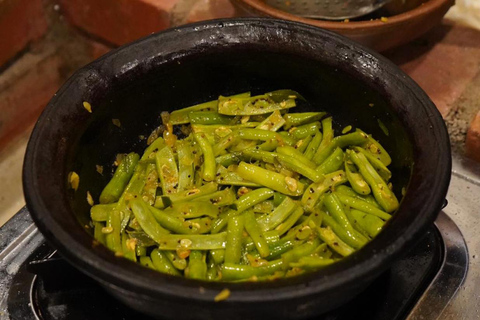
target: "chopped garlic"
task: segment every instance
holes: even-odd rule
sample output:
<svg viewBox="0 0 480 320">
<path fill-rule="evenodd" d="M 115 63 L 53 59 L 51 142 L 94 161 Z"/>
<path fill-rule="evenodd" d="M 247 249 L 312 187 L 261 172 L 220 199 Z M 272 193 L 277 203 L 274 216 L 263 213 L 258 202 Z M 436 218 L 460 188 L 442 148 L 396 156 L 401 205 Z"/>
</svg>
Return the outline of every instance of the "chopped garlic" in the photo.
<svg viewBox="0 0 480 320">
<path fill-rule="evenodd" d="M 228 299 L 231 293 L 229 289 L 225 288 L 220 293 L 215 296 L 214 301 L 217 302 L 222 301 Z"/>
<path fill-rule="evenodd" d="M 94 205 L 94 201 L 89 191 L 87 191 L 87 196 L 86 198 L 89 205 L 92 206 Z"/>
<path fill-rule="evenodd" d="M 69 181 L 72 189 L 77 190 L 79 185 L 79 181 L 80 179 L 77 173 L 73 171 L 69 173 Z"/>
<path fill-rule="evenodd" d="M 83 107 L 90 113 L 92 113 L 92 108 L 90 103 L 85 101 L 83 103 Z"/>
</svg>

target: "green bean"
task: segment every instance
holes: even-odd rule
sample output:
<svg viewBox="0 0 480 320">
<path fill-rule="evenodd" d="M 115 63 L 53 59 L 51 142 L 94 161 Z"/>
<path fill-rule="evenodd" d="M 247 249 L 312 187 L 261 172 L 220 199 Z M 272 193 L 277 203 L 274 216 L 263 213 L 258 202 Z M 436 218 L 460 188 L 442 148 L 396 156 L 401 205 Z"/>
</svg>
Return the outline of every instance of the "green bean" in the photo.
<svg viewBox="0 0 480 320">
<path fill-rule="evenodd" d="M 274 196 L 274 191 L 270 189 L 266 188 L 258 188 L 260 189 L 253 190 L 243 195 L 233 203 L 233 208 L 239 212 L 239 213 L 244 211 L 249 208 L 253 207 L 254 205 L 264 201 Z"/>
<path fill-rule="evenodd" d="M 154 265 L 150 257 L 143 256 L 139 258 L 139 260 L 140 264 L 144 266 L 153 270 L 157 270 Z"/>
<path fill-rule="evenodd" d="M 116 210 L 110 211 L 109 215 L 107 220 L 106 227 L 109 232 L 105 235 L 106 243 L 108 248 L 116 253 L 116 254 L 123 253 L 122 245 L 121 240 L 121 220 L 120 211 Z"/>
<path fill-rule="evenodd" d="M 267 93 L 267 94 L 255 96 L 250 98 L 229 98 L 219 97 L 218 112 L 225 115 L 252 115 L 267 114 L 277 110 L 282 110 L 294 107 L 296 106 L 295 100 L 287 96 L 281 97 L 272 95 L 272 93 Z"/>
<path fill-rule="evenodd" d="M 257 126 L 256 128 L 259 129 L 271 131 L 277 131 L 285 124 L 285 120 L 282 116 L 281 112 L 279 110 L 275 110 L 275 111 Z"/>
<path fill-rule="evenodd" d="M 280 143 L 281 145 L 285 145 L 285 144 L 290 146 L 294 146 L 296 144 L 297 140 L 287 132 L 283 131 L 282 131 L 277 134 L 279 134 L 281 138 Z"/>
<path fill-rule="evenodd" d="M 217 249 L 215 250 L 210 250 L 209 253 L 211 257 L 216 265 L 219 265 L 223 263 L 225 258 L 225 249 Z"/>
<path fill-rule="evenodd" d="M 315 135 L 312 140 L 308 145 L 304 153 L 306 159 L 307 158 L 308 160 L 312 160 L 322 140 L 322 133 L 318 131 Z"/>
<path fill-rule="evenodd" d="M 376 208 L 381 209 L 381 208 L 374 198 L 371 194 L 365 196 L 357 193 L 351 188 L 345 185 L 340 185 L 335 188 L 335 192 L 342 194 L 367 202 L 371 205 L 375 206 Z"/>
<path fill-rule="evenodd" d="M 328 211 L 332 216 L 348 234 L 348 235 L 352 240 L 356 244 L 343 240 L 350 245 L 356 248 L 360 248 L 367 243 L 368 239 L 361 234 L 354 230 L 348 219 L 346 214 L 343 208 L 343 205 L 339 199 L 336 193 L 332 193 L 325 197 L 324 204 Z M 334 228 L 334 231 L 338 234 Z"/>
<path fill-rule="evenodd" d="M 319 200 L 322 195 L 329 190 L 333 189 L 337 185 L 345 183 L 347 181 L 344 170 L 340 170 L 326 175 L 324 180 L 319 182 L 313 183 L 308 187 L 302 197 L 301 202 L 304 208 L 307 212 L 311 212 Z"/>
<path fill-rule="evenodd" d="M 218 269 L 216 264 L 213 260 L 209 259 L 207 265 L 207 269 L 206 280 L 210 281 L 214 281 L 218 279 Z"/>
<path fill-rule="evenodd" d="M 135 246 L 131 247 L 133 246 L 130 244 L 134 242 L 129 242 L 128 243 L 129 239 L 126 233 L 122 231 L 121 236 L 122 246 L 123 256 L 127 259 L 132 260 L 130 261 L 136 262 L 136 255 Z"/>
<path fill-rule="evenodd" d="M 206 111 L 193 111 L 195 112 L 190 112 L 188 115 L 190 124 L 195 124 L 213 125 L 217 124 L 232 124 L 232 122 L 233 118 L 216 113 L 218 112 Z"/>
<path fill-rule="evenodd" d="M 387 151 L 383 148 L 383 146 L 374 139 L 373 139 L 371 135 L 367 135 L 368 139 L 369 140 L 362 145 L 361 144 L 362 147 L 373 155 L 379 160 L 386 166 L 390 165 L 391 163 L 391 158 Z M 365 134 L 362 130 L 358 129 L 356 130 L 361 133 Z"/>
<path fill-rule="evenodd" d="M 371 153 L 360 147 L 354 147 L 354 150 L 363 154 L 364 154 L 367 159 L 370 163 L 375 169 L 382 178 L 387 182 L 390 180 L 391 176 L 391 171 L 386 167 L 384 163 Z"/>
<path fill-rule="evenodd" d="M 254 165 L 241 162 L 238 167 L 237 172 L 242 178 L 255 183 L 262 185 L 279 192 L 283 193 L 287 195 L 297 196 L 302 194 L 304 189 L 304 184 L 293 178 L 287 177 L 279 173 L 273 172 Z"/>
<path fill-rule="evenodd" d="M 319 236 L 321 240 L 325 242 L 332 250 L 345 257 L 353 253 L 355 250 L 344 242 L 329 228 L 323 228 L 317 227 L 317 231 Z"/>
<path fill-rule="evenodd" d="M 376 216 L 384 220 L 389 220 L 391 217 L 391 215 L 362 200 L 348 196 L 347 196 L 343 194 L 337 193 L 337 195 L 340 201 L 344 204 L 352 208 L 371 214 Z"/>
<path fill-rule="evenodd" d="M 262 257 L 268 256 L 270 252 L 268 245 L 264 237 L 263 233 L 258 224 L 255 218 L 253 211 L 249 210 L 244 214 L 245 218 L 245 228 L 247 232 L 250 236 L 254 242 L 255 246 Z"/>
<path fill-rule="evenodd" d="M 273 202 L 274 200 L 274 206 L 276 206 L 280 205 L 287 196 L 279 192 L 275 192 Z"/>
<path fill-rule="evenodd" d="M 209 231 L 211 226 L 211 218 L 205 218 L 200 221 L 196 221 L 192 220 L 183 221 L 176 217 L 170 215 L 166 213 L 159 209 L 149 206 L 149 210 L 154 217 L 157 222 L 163 227 L 178 234 L 194 234 L 205 233 Z M 203 226 L 207 222 L 207 229 Z"/>
<path fill-rule="evenodd" d="M 218 186 L 215 182 L 211 182 L 203 185 L 197 188 L 192 188 L 194 189 L 187 190 L 166 196 L 162 196 L 161 198 L 158 198 L 154 206 L 161 209 L 165 207 L 169 206 L 173 203 L 184 202 L 194 200 L 198 201 L 198 198 L 202 197 L 207 196 L 216 192 L 218 187 Z"/>
<path fill-rule="evenodd" d="M 367 232 L 372 238 L 377 236 L 378 234 L 382 229 L 385 223 L 385 222 L 376 216 L 356 210 L 351 210 L 351 213 L 354 218 L 359 224 L 362 228 L 366 230 Z"/>
<path fill-rule="evenodd" d="M 269 214 L 273 211 L 275 207 L 273 203 L 273 200 L 266 200 L 253 206 L 252 209 L 255 213 L 265 214 Z"/>
<path fill-rule="evenodd" d="M 364 227 L 360 224 L 359 223 L 352 214 L 352 209 L 349 207 L 344 206 L 344 211 L 349 221 L 355 230 L 356 231 L 361 234 L 367 239 L 370 240 L 371 238 L 370 234 L 366 231 Z"/>
<path fill-rule="evenodd" d="M 276 151 L 279 154 L 295 158 L 298 161 L 313 169 L 316 167 L 315 163 L 306 158 L 300 151 L 290 146 L 284 146 L 280 147 L 277 147 Z"/>
<path fill-rule="evenodd" d="M 279 141 L 276 139 L 270 139 L 259 145 L 255 146 L 256 149 L 266 151 L 271 151 L 275 150 L 278 146 L 279 145 Z"/>
<path fill-rule="evenodd" d="M 178 202 L 173 204 L 169 207 L 163 210 L 167 214 L 174 217 L 184 219 L 189 219 L 201 217 L 206 216 L 213 218 L 217 217 L 219 212 L 219 208 L 209 202 L 205 201 L 200 201 L 195 200 L 187 202 Z"/>
<path fill-rule="evenodd" d="M 245 217 L 242 215 L 238 216 L 234 216 L 228 220 L 227 230 L 227 234 L 225 250 L 225 263 L 239 263 L 240 261 L 242 249 L 242 240 L 243 232 L 245 224 Z"/>
<path fill-rule="evenodd" d="M 269 246 L 270 254 L 264 259 L 270 260 L 277 259 L 284 253 L 290 250 L 296 245 L 296 241 L 291 240 L 287 240 L 285 241 L 280 241 L 276 243 L 274 243 L 270 245 Z"/>
<path fill-rule="evenodd" d="M 284 268 L 288 268 L 290 263 L 298 261 L 301 257 L 307 256 L 313 253 L 314 253 L 315 249 L 320 245 L 320 241 L 316 238 L 311 241 L 308 241 L 288 251 L 281 255 L 281 260 L 282 258 Z"/>
<path fill-rule="evenodd" d="M 175 251 L 171 251 L 165 250 L 167 251 L 163 251 L 163 252 L 167 258 L 174 267 L 179 270 L 184 270 L 187 266 L 187 262 L 185 258 L 180 258 L 176 252 Z"/>
<path fill-rule="evenodd" d="M 280 164 L 281 164 L 285 167 L 306 177 L 314 182 L 317 182 L 323 179 L 323 175 L 318 173 L 316 170 L 306 165 L 302 162 L 293 157 L 281 154 L 277 154 L 277 158 Z"/>
<path fill-rule="evenodd" d="M 207 277 L 207 265 L 205 260 L 205 256 L 203 252 L 194 250 L 190 252 L 189 258 L 189 262 L 187 267 L 185 270 L 185 276 L 188 278 L 200 280 L 205 280 Z"/>
<path fill-rule="evenodd" d="M 107 220 L 109 212 L 117 207 L 117 203 L 112 203 L 110 204 L 100 204 L 92 206 L 90 210 L 90 216 L 93 221 L 99 222 L 103 222 Z"/>
<path fill-rule="evenodd" d="M 264 231 L 273 230 L 279 225 L 295 210 L 296 204 L 290 197 L 285 197 L 281 203 L 271 214 L 258 218 L 257 221 L 260 227 Z"/>
<path fill-rule="evenodd" d="M 148 247 L 153 246 L 157 243 L 152 239 L 142 230 L 138 230 L 132 231 L 126 230 L 130 237 L 136 240 L 137 244 L 137 246 L 141 246 Z"/>
<path fill-rule="evenodd" d="M 269 231 L 267 231 L 263 233 L 265 241 L 266 241 L 268 245 L 271 245 L 279 242 L 280 241 L 280 237 L 277 231 L 273 230 Z M 243 238 L 243 245 L 246 251 L 251 251 L 255 249 L 255 244 L 252 238 L 248 236 Z"/>
<path fill-rule="evenodd" d="M 214 234 L 219 232 L 226 226 L 228 221 L 230 218 L 239 214 L 236 210 L 230 209 L 228 209 L 228 210 L 220 215 L 217 219 L 213 221 L 212 226 L 211 233 Z"/>
<path fill-rule="evenodd" d="M 221 249 L 225 248 L 226 236 L 226 232 L 216 234 L 200 235 L 183 235 L 167 234 L 161 236 L 158 242 L 160 250 L 175 250 L 179 249 L 196 250 L 208 250 Z"/>
<path fill-rule="evenodd" d="M 298 152 L 302 154 L 302 157 L 308 160 L 310 160 L 304 156 L 304 153 L 306 149 L 310 143 L 313 139 L 314 135 L 310 135 L 305 138 L 298 141 L 295 145 L 295 149 L 299 151 Z"/>
<path fill-rule="evenodd" d="M 241 128 L 243 129 L 239 129 L 236 133 L 241 139 L 251 140 L 268 141 L 274 139 L 281 139 L 281 136 L 277 133 L 273 131 L 269 131 L 260 129 L 246 128 Z"/>
<path fill-rule="evenodd" d="M 286 220 L 276 227 L 275 231 L 277 231 L 279 235 L 281 235 L 288 231 L 298 220 L 303 214 L 304 212 L 303 208 L 299 207 L 293 211 L 293 212 Z"/>
<path fill-rule="evenodd" d="M 323 267 L 327 266 L 335 262 L 337 260 L 332 259 L 317 257 L 303 257 L 298 260 L 299 261 L 294 263 L 290 263 L 291 268 L 292 267 L 301 268 L 307 270 L 316 270 Z"/>
<path fill-rule="evenodd" d="M 388 187 L 386 183 L 380 176 L 368 161 L 365 156 L 361 153 L 350 152 L 349 155 L 352 160 L 357 166 L 360 172 L 364 178 L 370 186 L 373 194 L 375 198 L 382 208 L 387 212 L 393 212 L 399 207 L 399 203 L 395 195 Z"/>
<path fill-rule="evenodd" d="M 93 221 L 94 227 L 94 238 L 100 243 L 105 245 L 106 243 L 105 235 L 102 231 L 102 230 L 105 226 L 106 225 L 102 222 Z"/>
<path fill-rule="evenodd" d="M 143 161 L 154 158 L 155 155 L 158 150 L 162 149 L 165 145 L 164 139 L 161 137 L 159 137 L 153 141 L 145 150 L 141 158 L 140 157 L 140 161 Z"/>
<path fill-rule="evenodd" d="M 362 237 L 361 239 L 358 235 L 358 232 L 354 233 L 353 228 L 350 224 L 350 221 L 348 227 L 343 226 L 330 216 L 322 212 L 321 211 L 322 217 L 322 223 L 326 226 L 330 227 L 337 236 L 348 245 L 355 249 L 359 249 L 365 245 L 368 239 L 364 237 L 364 236 L 360 234 Z"/>
<path fill-rule="evenodd" d="M 230 281 L 237 280 L 248 279 L 254 277 L 259 277 L 263 276 L 270 275 L 277 271 L 281 271 L 283 267 L 283 263 L 281 259 L 271 261 L 264 265 L 257 267 L 246 265 L 242 265 L 230 263 L 225 263 L 221 268 L 222 280 Z"/>
<path fill-rule="evenodd" d="M 284 129 L 288 130 L 292 127 L 298 126 L 317 121 L 321 120 L 326 114 L 326 112 L 307 112 L 303 113 L 288 113 L 284 115 L 285 122 Z"/>
<path fill-rule="evenodd" d="M 177 165 L 175 161 L 174 155 L 172 150 L 169 146 L 165 146 L 156 153 L 156 163 L 158 174 L 160 178 L 161 182 L 162 191 L 164 195 L 175 193 L 177 192 L 179 178 Z"/>
<path fill-rule="evenodd" d="M 314 122 L 307 124 L 302 125 L 297 127 L 294 127 L 288 131 L 295 139 L 302 139 L 307 137 L 308 136 L 313 136 L 319 130 L 321 126 L 320 122 L 316 121 L 318 122 Z"/>
<path fill-rule="evenodd" d="M 218 100 L 211 101 L 199 104 L 189 107 L 173 111 L 170 114 L 169 122 L 174 125 L 183 124 L 187 124 L 190 120 L 189 115 L 191 112 L 206 111 L 217 111 Z"/>
<path fill-rule="evenodd" d="M 245 140 L 238 138 L 236 144 L 234 144 L 229 150 L 229 151 L 234 153 L 238 153 L 246 149 L 256 147 L 257 141 L 251 140 Z"/>
<path fill-rule="evenodd" d="M 214 205 L 219 206 L 217 207 L 226 206 L 233 204 L 236 199 L 235 193 L 233 189 L 232 188 L 228 188 L 223 190 L 222 190 L 196 198 L 196 201 L 208 201 Z"/>
<path fill-rule="evenodd" d="M 249 187 L 261 187 L 259 184 L 253 183 L 245 180 L 239 176 L 236 172 L 236 170 L 231 170 L 227 169 L 221 165 L 218 165 L 217 168 L 216 180 L 215 181 L 220 185 L 242 186 Z"/>
<path fill-rule="evenodd" d="M 194 172 L 193 164 L 192 149 L 190 143 L 187 141 L 177 141 L 177 149 L 179 169 L 178 191 L 184 191 L 192 188 L 193 184 Z"/>
<path fill-rule="evenodd" d="M 241 151 L 241 157 L 244 161 L 248 161 L 250 162 L 256 160 L 257 160 L 270 163 L 275 163 L 276 157 L 277 159 L 277 155 L 276 153 L 260 150 L 255 149 L 257 148 L 248 148 Z"/>
<path fill-rule="evenodd" d="M 213 146 L 213 152 L 215 156 L 216 157 L 217 157 L 223 153 L 225 153 L 227 149 L 231 146 L 236 142 L 237 142 L 236 137 L 233 133 L 230 133 Z"/>
<path fill-rule="evenodd" d="M 371 193 L 371 190 L 369 186 L 362 176 L 357 170 L 355 166 L 351 160 L 347 159 L 345 159 L 345 170 L 347 178 L 354 191 L 362 195 L 367 195 Z"/>
<path fill-rule="evenodd" d="M 168 234 L 170 232 L 161 227 L 156 220 L 149 207 L 143 200 L 137 199 L 130 202 L 132 210 L 134 214 L 136 219 L 142 228 L 148 236 L 158 243 L 162 239 L 162 235 Z"/>
<path fill-rule="evenodd" d="M 316 156 L 317 153 L 323 152 L 323 150 L 327 148 L 327 146 L 331 144 L 332 140 L 333 140 L 334 134 L 332 126 L 332 119 L 333 118 L 329 117 L 322 120 L 322 130 L 323 132 L 322 139 L 318 147 L 319 148 L 315 150 L 315 153 L 312 159 Z"/>
<path fill-rule="evenodd" d="M 324 162 L 323 162 L 317 167 L 316 168 L 316 172 L 319 174 L 325 175 L 338 170 L 342 167 L 344 158 L 344 153 L 341 148 L 337 147 L 330 156 L 327 157 Z"/>
<path fill-rule="evenodd" d="M 222 138 L 235 131 L 242 128 L 254 128 L 260 123 L 256 122 L 245 122 L 247 123 L 242 123 L 234 125 L 212 125 L 192 124 L 191 127 L 193 133 L 202 133 L 206 135 L 207 139 L 212 138 L 216 136 Z"/>
<path fill-rule="evenodd" d="M 165 273 L 172 275 L 181 276 L 180 272 L 176 269 L 174 267 L 163 252 L 157 249 L 154 249 L 150 255 L 152 263 L 156 270 Z"/>
<path fill-rule="evenodd" d="M 328 259 L 332 256 L 332 253 L 328 248 L 327 244 L 325 242 L 320 245 L 319 245 L 315 251 L 315 256 L 318 256 L 319 258 Z"/>
<path fill-rule="evenodd" d="M 320 164 L 327 159 L 330 154 L 338 147 L 343 148 L 350 146 L 361 145 L 368 141 L 368 136 L 364 133 L 358 131 L 351 133 L 347 134 L 336 137 L 327 145 L 326 145 L 324 149 L 319 148 L 314 157 L 314 163 Z"/>
<path fill-rule="evenodd" d="M 135 252 L 138 257 L 145 256 L 146 256 L 147 252 L 147 248 L 144 246 L 139 245 L 137 244 L 135 248 Z"/>
<path fill-rule="evenodd" d="M 210 181 L 214 180 L 216 171 L 216 165 L 215 158 L 212 147 L 206 139 L 205 134 L 199 133 L 195 133 L 194 136 L 195 140 L 199 145 L 202 152 L 204 158 L 203 175 L 203 179 L 206 181 Z"/>
<path fill-rule="evenodd" d="M 107 204 L 115 202 L 119 199 L 133 174 L 139 159 L 139 155 L 135 153 L 129 153 L 118 166 L 112 178 L 109 182 L 105 187 L 102 192 L 99 199 L 101 204 Z"/>
<path fill-rule="evenodd" d="M 241 160 L 241 159 L 238 154 L 233 153 L 229 153 L 215 158 L 216 163 L 225 167 L 227 167 L 234 164 L 238 164 Z"/>
</svg>

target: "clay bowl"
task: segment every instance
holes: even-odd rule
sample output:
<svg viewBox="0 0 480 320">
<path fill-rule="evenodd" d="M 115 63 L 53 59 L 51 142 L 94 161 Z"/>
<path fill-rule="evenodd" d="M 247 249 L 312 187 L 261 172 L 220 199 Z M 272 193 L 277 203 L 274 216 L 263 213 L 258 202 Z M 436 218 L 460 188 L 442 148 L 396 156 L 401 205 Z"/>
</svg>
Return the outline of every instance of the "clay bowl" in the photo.
<svg viewBox="0 0 480 320">
<path fill-rule="evenodd" d="M 455 0 L 415 0 L 411 1 L 405 6 L 401 5 L 399 0 L 395 0 L 384 8 L 379 14 L 386 17 L 386 22 L 379 19 L 372 19 L 376 16 L 368 16 L 364 20 L 360 19 L 353 21 L 346 22 L 342 21 L 330 21 L 305 18 L 282 11 L 268 5 L 262 0 L 231 0 L 237 10 L 237 13 L 242 16 L 264 16 L 306 23 L 333 31 L 339 33 L 373 49 L 382 52 L 409 42 L 422 35 L 432 28 L 440 23 L 443 17 L 451 6 L 455 4 Z"/>
</svg>

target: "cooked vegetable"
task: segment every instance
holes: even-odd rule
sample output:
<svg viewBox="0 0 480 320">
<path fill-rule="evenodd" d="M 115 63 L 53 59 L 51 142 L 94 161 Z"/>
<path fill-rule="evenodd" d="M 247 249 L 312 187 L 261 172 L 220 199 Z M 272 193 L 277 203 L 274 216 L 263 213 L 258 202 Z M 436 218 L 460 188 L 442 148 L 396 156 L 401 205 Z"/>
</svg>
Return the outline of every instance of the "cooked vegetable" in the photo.
<svg viewBox="0 0 480 320">
<path fill-rule="evenodd" d="M 162 114 L 163 125 L 155 130 L 142 156 L 132 152 L 117 159 L 118 166 L 99 198 L 99 204 L 93 205 L 90 211 L 95 240 L 109 248 L 118 256 L 137 262 L 146 267 L 172 275 L 207 281 L 259 281 L 291 276 L 325 267 L 360 249 L 380 232 L 400 204 L 389 183 L 392 173 L 388 168 L 391 158 L 382 146 L 369 135 L 360 130 L 335 136 L 331 118 L 324 112 L 292 113 L 289 109 L 294 108 L 301 96 L 292 90 L 278 90 L 261 95 L 239 94 Z M 182 138 L 175 135 L 174 125 L 181 125 Z"/>
</svg>

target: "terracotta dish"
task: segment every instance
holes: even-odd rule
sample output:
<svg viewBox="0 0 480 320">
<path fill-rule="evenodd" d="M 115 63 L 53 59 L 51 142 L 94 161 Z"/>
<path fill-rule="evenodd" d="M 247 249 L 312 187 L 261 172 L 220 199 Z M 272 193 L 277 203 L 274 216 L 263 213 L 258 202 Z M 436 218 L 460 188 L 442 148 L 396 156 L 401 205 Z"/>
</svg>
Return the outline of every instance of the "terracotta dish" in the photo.
<svg viewBox="0 0 480 320">
<path fill-rule="evenodd" d="M 448 10 L 455 2 L 455 0 L 433 0 L 421 1 L 417 0 L 409 1 L 403 7 L 399 0 L 395 0 L 385 8 L 385 18 L 381 19 L 351 21 L 347 22 L 341 21 L 330 21 L 305 18 L 276 9 L 268 5 L 262 0 L 231 0 L 236 8 L 239 15 L 248 16 L 262 16 L 301 22 L 309 24 L 334 31 L 346 36 L 377 51 L 384 51 L 401 45 L 409 42 L 425 33 L 439 23 Z M 388 12 L 395 13 L 388 17 Z M 407 10 L 400 14 L 403 8 Z M 372 18 L 368 15 L 367 19 Z"/>
</svg>

